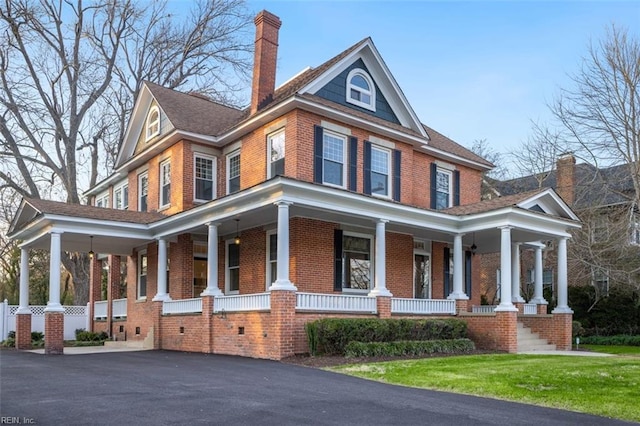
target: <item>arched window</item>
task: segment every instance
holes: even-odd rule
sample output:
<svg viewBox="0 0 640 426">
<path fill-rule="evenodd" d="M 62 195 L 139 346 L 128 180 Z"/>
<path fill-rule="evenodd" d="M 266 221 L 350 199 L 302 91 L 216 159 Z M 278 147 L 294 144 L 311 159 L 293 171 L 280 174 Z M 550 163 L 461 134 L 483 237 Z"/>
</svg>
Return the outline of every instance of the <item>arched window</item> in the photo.
<svg viewBox="0 0 640 426">
<path fill-rule="evenodd" d="M 366 72 L 361 69 L 354 69 L 349 74 L 347 78 L 346 92 L 346 100 L 350 103 L 370 110 L 375 112 L 375 87 L 372 80 Z"/>
<path fill-rule="evenodd" d="M 150 110 L 149 114 L 147 118 L 146 129 L 146 139 L 148 140 L 160 133 L 160 115 L 159 110 L 157 106 L 153 106 Z"/>
</svg>

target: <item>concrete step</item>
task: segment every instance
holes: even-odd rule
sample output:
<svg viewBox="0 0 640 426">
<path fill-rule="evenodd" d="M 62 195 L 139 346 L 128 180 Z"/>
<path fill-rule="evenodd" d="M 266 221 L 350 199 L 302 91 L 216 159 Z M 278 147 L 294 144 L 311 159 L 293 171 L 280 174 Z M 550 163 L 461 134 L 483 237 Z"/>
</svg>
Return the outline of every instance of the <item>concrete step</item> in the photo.
<svg viewBox="0 0 640 426">
<path fill-rule="evenodd" d="M 135 348 L 144 349 L 144 342 L 143 340 L 135 341 L 127 340 L 129 341 L 105 341 L 104 345 L 105 347 L 114 348 Z"/>
<path fill-rule="evenodd" d="M 548 343 L 545 339 L 540 338 L 538 333 L 532 332 L 530 328 L 525 327 L 522 323 L 518 322 L 517 325 L 517 343 L 518 341 L 517 350 L 519 352 L 553 351 L 556 350 L 556 346 Z"/>
</svg>

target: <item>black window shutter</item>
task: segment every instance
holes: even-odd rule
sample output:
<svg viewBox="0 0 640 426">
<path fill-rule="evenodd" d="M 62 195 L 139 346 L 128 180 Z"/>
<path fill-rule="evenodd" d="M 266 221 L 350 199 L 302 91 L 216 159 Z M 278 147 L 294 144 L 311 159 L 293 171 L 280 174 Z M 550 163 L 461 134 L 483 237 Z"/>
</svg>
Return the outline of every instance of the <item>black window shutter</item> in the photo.
<svg viewBox="0 0 640 426">
<path fill-rule="evenodd" d="M 448 247 L 444 247 L 443 254 L 443 266 L 444 296 L 445 300 L 451 292 L 450 289 L 450 250 Z"/>
<path fill-rule="evenodd" d="M 465 251 L 465 292 L 468 297 L 471 298 L 472 278 L 472 255 L 471 251 Z"/>
<path fill-rule="evenodd" d="M 364 187 L 363 192 L 370 195 L 371 193 L 371 142 L 367 141 L 364 141 L 364 176 L 363 181 Z"/>
<path fill-rule="evenodd" d="M 436 201 L 437 195 L 436 191 L 437 185 L 436 187 L 437 173 L 437 167 L 436 163 L 431 163 L 430 168 L 430 205 L 432 209 L 436 209 Z"/>
<path fill-rule="evenodd" d="M 342 279 L 343 259 L 342 261 L 343 253 L 343 231 L 339 229 L 334 229 L 334 260 L 334 291 L 342 291 Z"/>
<path fill-rule="evenodd" d="M 356 137 L 349 137 L 349 170 L 348 189 L 351 191 L 357 191 L 357 159 L 358 145 L 358 141 Z"/>
<path fill-rule="evenodd" d="M 453 173 L 453 185 L 454 189 L 453 198 L 453 205 L 456 206 L 460 205 L 460 173 L 458 170 L 454 170 Z"/>
<path fill-rule="evenodd" d="M 401 151 L 397 150 L 393 150 L 393 199 L 399 202 L 401 197 L 400 198 L 401 192 Z"/>
<path fill-rule="evenodd" d="M 322 173 L 323 165 L 323 128 L 320 126 L 314 125 L 314 183 L 322 183 L 323 179 Z"/>
</svg>

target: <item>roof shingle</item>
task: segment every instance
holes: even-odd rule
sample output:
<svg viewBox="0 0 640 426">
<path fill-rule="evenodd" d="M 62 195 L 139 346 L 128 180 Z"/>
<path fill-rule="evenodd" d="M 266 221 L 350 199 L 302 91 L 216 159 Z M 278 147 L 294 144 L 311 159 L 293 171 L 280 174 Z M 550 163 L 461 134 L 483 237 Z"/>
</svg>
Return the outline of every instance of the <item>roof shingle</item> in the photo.
<svg viewBox="0 0 640 426">
<path fill-rule="evenodd" d="M 23 200 L 34 208 L 34 209 L 43 214 L 48 214 L 98 220 L 145 224 L 152 223 L 167 217 L 163 214 L 155 212 L 144 212 L 115 209 L 76 204 L 72 204 L 55 201 L 28 198 Z"/>
</svg>

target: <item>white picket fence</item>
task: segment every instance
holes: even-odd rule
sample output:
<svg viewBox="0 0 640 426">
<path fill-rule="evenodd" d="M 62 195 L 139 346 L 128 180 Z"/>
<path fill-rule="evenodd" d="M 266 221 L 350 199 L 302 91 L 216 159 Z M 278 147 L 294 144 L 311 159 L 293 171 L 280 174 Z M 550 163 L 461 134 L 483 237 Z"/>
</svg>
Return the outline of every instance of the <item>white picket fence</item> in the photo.
<svg viewBox="0 0 640 426">
<path fill-rule="evenodd" d="M 420 299 L 398 298 L 392 298 L 391 303 L 391 313 L 408 314 L 437 314 L 456 315 L 456 300 L 436 299 Z"/>
<path fill-rule="evenodd" d="M 90 326 L 89 321 L 89 305 L 83 306 L 63 306 L 65 310 L 64 323 L 64 340 L 75 340 L 75 329 L 83 329 L 88 330 Z M 9 305 L 6 299 L 0 305 L 0 341 L 5 340 L 8 336 L 8 332 L 16 330 L 16 312 L 20 306 L 14 305 Z M 47 305 L 33 305 L 29 307 L 32 313 L 31 320 L 32 331 L 35 331 L 44 333 L 45 314 L 44 310 Z"/>
</svg>

